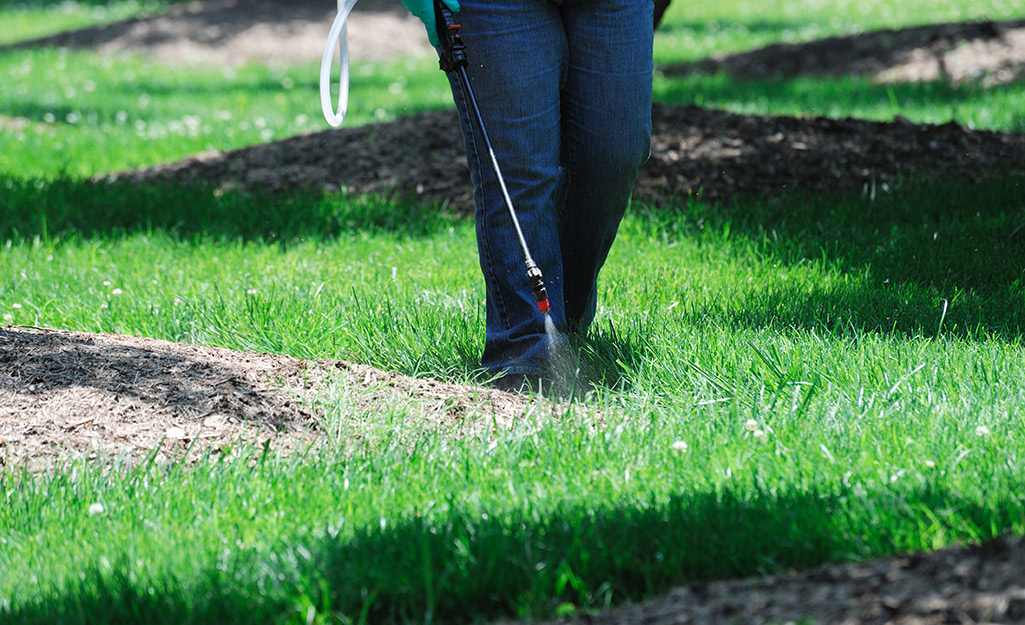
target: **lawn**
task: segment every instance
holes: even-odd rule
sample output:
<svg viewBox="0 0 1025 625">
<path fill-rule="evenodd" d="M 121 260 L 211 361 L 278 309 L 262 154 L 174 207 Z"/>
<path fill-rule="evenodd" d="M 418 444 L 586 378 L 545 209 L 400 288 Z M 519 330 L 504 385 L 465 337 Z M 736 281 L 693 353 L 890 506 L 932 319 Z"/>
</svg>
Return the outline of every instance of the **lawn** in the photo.
<svg viewBox="0 0 1025 625">
<path fill-rule="evenodd" d="M 466 439 L 414 422 L 403 404 L 358 408 L 343 384 L 327 384 L 315 402 L 326 441 L 315 453 L 280 456 L 253 451 L 192 464 L 72 463 L 38 475 L 0 466 L 0 619 L 5 623 L 231 623 L 466 622 L 508 617 L 545 618 L 647 598 L 685 581 L 746 576 L 1025 534 L 1025 384 L 1022 334 L 1025 329 L 1025 176 L 967 172 L 939 183 L 910 180 L 881 196 L 793 195 L 714 206 L 683 196 L 670 207 L 632 205 L 602 277 L 598 322 L 578 347 L 580 369 L 599 382 L 593 397 L 567 405 L 541 405 L 525 412 L 520 426 Z M 186 69 L 80 51 L 0 51 L 0 314 L 3 323 L 144 336 L 317 359 L 345 359 L 404 374 L 477 385 L 486 379 L 475 362 L 482 345 L 483 299 L 471 223 L 433 207 L 344 195 L 255 196 L 204 189 L 92 185 L 89 176 L 324 129 L 316 96 L 317 67 Z M 1003 132 L 1022 132 L 1022 82 L 990 88 L 933 84 L 878 87 L 858 79 L 745 82 L 721 76 L 682 78 L 656 76 L 656 99 L 764 114 L 814 114 L 961 123 Z M 696 7 L 676 1 L 656 42 L 657 63 L 670 64 L 768 43 L 948 20 L 1023 17 L 1011 2 L 725 3 Z M 354 70 L 349 125 L 449 106 L 443 78 L 432 61 L 366 62 Z M 56 3 L 0 3 L 0 31 L 39 35 Z M 91 3 L 64 3 L 62 28 L 101 19 Z M 157 5 L 112 3 L 109 11 L 158 10 Z"/>
</svg>

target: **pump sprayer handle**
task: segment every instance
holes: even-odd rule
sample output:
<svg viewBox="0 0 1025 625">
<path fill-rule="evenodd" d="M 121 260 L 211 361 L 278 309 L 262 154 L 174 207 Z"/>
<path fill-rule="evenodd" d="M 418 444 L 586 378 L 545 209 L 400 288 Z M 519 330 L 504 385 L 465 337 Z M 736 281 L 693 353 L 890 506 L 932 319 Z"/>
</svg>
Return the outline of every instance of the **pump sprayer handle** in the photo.
<svg viewBox="0 0 1025 625">
<path fill-rule="evenodd" d="M 440 0 L 435 0 L 434 4 L 436 28 L 441 49 L 439 56 L 439 67 L 448 74 L 455 71 L 460 67 L 466 67 L 465 47 L 460 34 L 461 26 L 456 22 L 450 9 Z"/>
</svg>

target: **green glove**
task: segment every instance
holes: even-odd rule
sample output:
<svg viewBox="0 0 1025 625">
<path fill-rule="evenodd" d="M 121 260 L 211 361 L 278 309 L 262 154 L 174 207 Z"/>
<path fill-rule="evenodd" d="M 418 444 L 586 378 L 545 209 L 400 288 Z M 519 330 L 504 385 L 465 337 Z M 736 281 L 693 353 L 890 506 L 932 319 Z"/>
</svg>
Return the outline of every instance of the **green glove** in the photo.
<svg viewBox="0 0 1025 625">
<path fill-rule="evenodd" d="M 434 0 L 401 0 L 404 7 L 413 15 L 421 20 L 426 27 L 430 44 L 436 47 L 440 45 L 437 32 L 434 4 Z M 460 8 L 457 0 L 442 0 L 445 6 L 454 13 L 459 11 Z"/>
</svg>

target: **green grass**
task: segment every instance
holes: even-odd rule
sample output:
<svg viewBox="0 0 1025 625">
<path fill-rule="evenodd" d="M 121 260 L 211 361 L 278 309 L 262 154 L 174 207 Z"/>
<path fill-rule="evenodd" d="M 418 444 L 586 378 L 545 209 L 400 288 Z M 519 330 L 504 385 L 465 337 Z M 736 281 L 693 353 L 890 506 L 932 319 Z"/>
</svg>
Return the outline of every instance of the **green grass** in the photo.
<svg viewBox="0 0 1025 625">
<path fill-rule="evenodd" d="M 741 52 L 774 43 L 795 43 L 839 35 L 851 35 L 866 31 L 949 22 L 1021 19 L 1025 14 L 1020 5 L 1012 0 L 986 0 L 974 3 L 936 0 L 911 0 L 904 2 L 889 0 L 873 0 L 855 3 L 824 0 L 776 0 L 768 2 L 751 2 L 747 0 L 728 0 L 723 2 L 695 4 L 674 0 L 668 9 L 656 38 L 655 55 L 657 64 L 669 64 L 696 60 L 717 53 Z"/>
<path fill-rule="evenodd" d="M 309 65 L 277 70 L 254 66 L 238 69 L 210 70 L 171 68 L 130 59 L 115 60 L 93 54 L 46 49 L 10 52 L 0 56 L 0 73 L 6 85 L 0 99 L 0 124 L 8 128 L 0 136 L 0 170 L 21 176 L 44 177 L 56 172 L 78 177 L 175 160 L 203 151 L 232 149 L 328 127 L 319 110 L 319 68 Z M 353 65 L 347 126 L 392 119 L 397 115 L 444 107 L 451 98 L 445 76 L 429 58 Z"/>
<path fill-rule="evenodd" d="M 66 31 L 81 28 L 112 23 L 135 17 L 150 15 L 163 11 L 175 0 L 93 0 L 89 1 L 43 0 L 1 0 L 0 5 L 0 46 L 47 36 Z"/>
<path fill-rule="evenodd" d="M 801 198 L 739 204 L 724 212 L 695 202 L 656 212 L 639 207 L 626 220 L 605 277 L 599 326 L 583 348 L 584 368 L 605 380 L 600 423 L 585 408 L 533 410 L 522 421 L 543 427 L 452 443 L 445 429 L 411 422 L 403 404 L 359 410 L 344 387 L 326 387 L 319 401 L 330 436 L 326 447 L 305 458 L 267 458 L 251 468 L 244 460 L 112 472 L 76 465 L 41 480 L 7 473 L 0 524 L 5 529 L 0 588 L 12 622 L 302 622 L 307 618 L 396 622 L 540 616 L 645 597 L 676 581 L 746 575 L 1025 533 L 1025 502 L 1020 493 L 1022 388 L 1023 240 L 1006 234 L 1024 221 L 1020 177 L 983 185 L 910 186 L 875 199 Z M 295 204 L 182 191 L 176 208 L 150 209 L 145 224 L 130 225 L 107 208 L 132 191 L 65 184 L 66 212 L 49 206 L 48 239 L 33 234 L 35 201 L 26 201 L 13 220 L 23 223 L 5 254 L 0 296 L 14 322 L 120 332 L 317 357 L 347 358 L 406 373 L 479 381 L 475 363 L 483 317 L 470 226 L 424 210 L 336 198 L 306 199 L 307 213 L 286 221 Z M 87 508 L 99 501 L 106 512 L 92 517 Z"/>
<path fill-rule="evenodd" d="M 953 121 L 972 129 L 1025 133 L 1025 112 L 1020 104 L 1025 100 L 1025 83 L 1020 82 L 985 88 L 970 85 L 954 86 L 936 82 L 895 84 L 881 84 L 862 78 L 801 78 L 790 80 L 735 80 L 724 75 L 679 77 L 660 75 L 655 78 L 655 100 L 675 104 L 688 104 L 745 114 L 797 116 L 854 117 L 879 121 L 891 121 L 899 115 L 918 123 L 942 124 Z"/>
<path fill-rule="evenodd" d="M 326 434 L 322 446 L 303 456 L 248 455 L 187 465 L 101 468 L 79 463 L 38 475 L 0 470 L 0 619 L 5 623 L 217 623 L 457 622 L 521 616 L 541 618 L 644 598 L 682 581 L 750 575 L 1025 533 L 1022 334 L 1025 329 L 1025 177 L 906 182 L 874 197 L 796 196 L 712 206 L 683 197 L 670 207 L 633 206 L 603 274 L 598 323 L 580 347 L 580 367 L 602 384 L 589 406 L 531 408 L 515 430 L 455 440 L 451 428 L 414 420 L 415 398 L 362 409 L 342 382 L 325 385 L 316 402 Z M 90 184 L 86 176 L 320 129 L 315 67 L 223 71 L 174 68 L 77 52 L 28 50 L 0 53 L 0 322 L 122 333 L 308 357 L 348 359 L 407 374 L 478 383 L 484 306 L 471 224 L 434 208 L 352 196 L 251 196 L 200 189 Z M 988 89 L 916 85 L 875 86 L 854 80 L 742 83 L 721 77 L 657 78 L 659 101 L 713 105 L 745 112 L 893 117 L 1021 131 L 1020 84 Z M 661 62 L 672 63 L 723 50 L 905 23 L 1014 16 L 1011 3 L 873 2 L 688 5 L 677 0 L 656 46 Z M 351 124 L 448 105 L 443 77 L 428 59 L 354 67 Z M 0 25 L 10 18 L 9 4 L 0 4 Z"/>
</svg>

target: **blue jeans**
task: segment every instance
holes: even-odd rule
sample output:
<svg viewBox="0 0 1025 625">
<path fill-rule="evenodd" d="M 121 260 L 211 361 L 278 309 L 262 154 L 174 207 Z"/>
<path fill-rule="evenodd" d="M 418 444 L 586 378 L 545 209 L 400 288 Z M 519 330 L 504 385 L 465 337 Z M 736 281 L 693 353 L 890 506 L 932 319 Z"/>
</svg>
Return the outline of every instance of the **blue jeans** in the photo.
<svg viewBox="0 0 1025 625">
<path fill-rule="evenodd" d="M 652 78 L 652 0 L 461 0 L 457 18 L 466 47 L 467 73 L 530 251 L 545 278 L 553 320 L 558 330 L 584 331 L 595 318 L 598 278 L 629 200 L 639 168 L 650 153 Z M 486 333 L 482 364 L 491 373 L 545 374 L 548 358 L 544 317 L 537 308 L 527 279 L 523 257 L 475 118 L 455 74 L 449 74 L 459 114 L 475 191 L 475 215 L 479 257 L 486 285 Z"/>
</svg>

